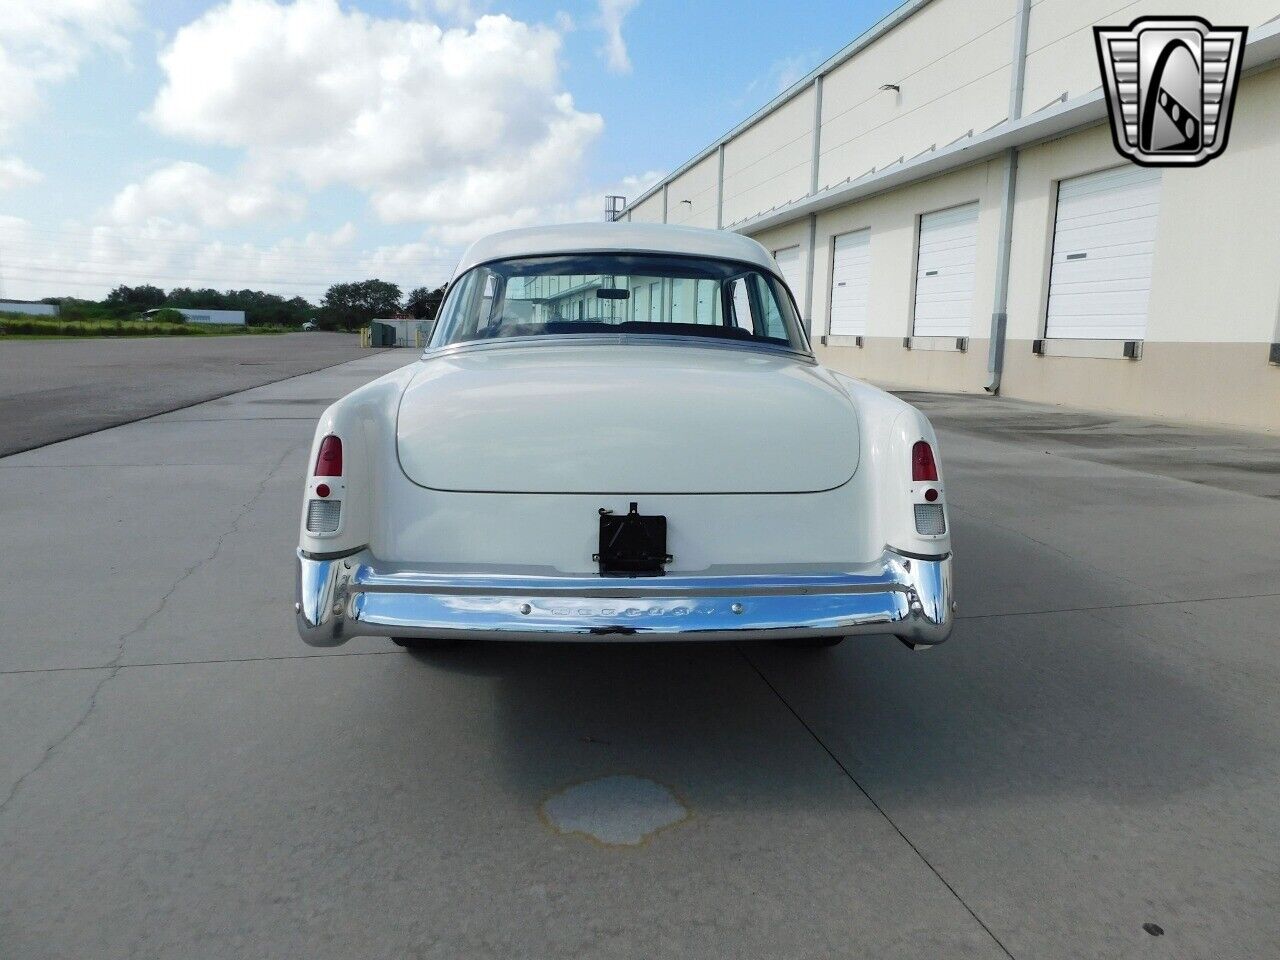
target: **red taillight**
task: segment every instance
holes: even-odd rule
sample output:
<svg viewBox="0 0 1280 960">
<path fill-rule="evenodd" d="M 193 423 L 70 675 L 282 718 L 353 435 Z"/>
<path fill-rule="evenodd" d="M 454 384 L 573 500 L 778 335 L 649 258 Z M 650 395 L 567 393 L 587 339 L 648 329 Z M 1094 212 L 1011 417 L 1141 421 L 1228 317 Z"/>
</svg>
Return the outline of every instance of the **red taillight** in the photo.
<svg viewBox="0 0 1280 960">
<path fill-rule="evenodd" d="M 930 445 L 922 440 L 915 443 L 912 450 L 912 478 L 914 482 L 929 481 L 938 481 L 938 474 L 936 462 Z"/>
<path fill-rule="evenodd" d="M 337 477 L 343 474 L 343 461 L 341 440 L 335 435 L 328 435 L 322 441 L 320 445 L 314 472 L 314 476 L 328 476 Z"/>
</svg>

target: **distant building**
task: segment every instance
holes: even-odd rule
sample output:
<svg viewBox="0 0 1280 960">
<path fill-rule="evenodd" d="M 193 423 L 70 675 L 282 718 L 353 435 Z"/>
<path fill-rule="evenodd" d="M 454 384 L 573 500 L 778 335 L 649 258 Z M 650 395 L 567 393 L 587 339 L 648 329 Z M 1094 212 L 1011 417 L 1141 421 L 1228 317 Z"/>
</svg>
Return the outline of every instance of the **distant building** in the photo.
<svg viewBox="0 0 1280 960">
<path fill-rule="evenodd" d="M 0 300 L 0 313 L 11 313 L 42 316 L 57 316 L 60 310 L 59 305 L 28 301 L 8 300 Z"/>
<path fill-rule="evenodd" d="M 373 324 L 381 324 L 394 330 L 394 342 L 384 344 L 389 346 L 406 347 L 423 347 L 429 339 L 434 326 L 434 320 L 420 320 L 412 318 L 397 317 L 373 320 Z"/>
<path fill-rule="evenodd" d="M 186 317 L 187 321 L 193 323 L 228 325 L 246 325 L 245 312 L 240 310 L 227 310 L 192 308 L 180 308 L 164 307 L 159 309 L 172 309 Z M 156 313 L 158 310 L 148 310 L 148 315 Z"/>
</svg>

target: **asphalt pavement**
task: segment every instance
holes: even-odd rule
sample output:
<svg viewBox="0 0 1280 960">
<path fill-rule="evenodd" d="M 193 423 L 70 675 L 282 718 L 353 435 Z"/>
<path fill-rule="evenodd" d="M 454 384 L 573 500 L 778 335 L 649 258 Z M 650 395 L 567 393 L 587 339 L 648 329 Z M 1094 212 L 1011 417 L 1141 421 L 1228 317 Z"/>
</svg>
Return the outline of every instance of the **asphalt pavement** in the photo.
<svg viewBox="0 0 1280 960">
<path fill-rule="evenodd" d="M 329 401 L 411 357 L 387 352 L 0 460 L 0 958 L 51 958 L 758 957 L 1208 958 L 1276 956 L 1280 934 L 1280 503 L 1206 467 L 1191 481 L 1150 463 L 1100 462 L 1085 443 L 1049 445 L 1032 429 L 984 430 L 955 397 L 937 415 L 955 534 L 960 621 L 949 643 L 924 653 L 875 636 L 819 652 L 758 645 L 480 645 L 414 655 L 375 638 L 315 651 L 295 637 L 292 607 L 298 497 L 314 420 Z M 1162 457 L 1196 464 L 1196 433 L 1171 431 Z"/>
<path fill-rule="evenodd" d="M 244 335 L 28 340 L 0 339 L 0 457 L 168 411 L 366 355 L 354 334 L 314 332 L 276 335 Z"/>
</svg>

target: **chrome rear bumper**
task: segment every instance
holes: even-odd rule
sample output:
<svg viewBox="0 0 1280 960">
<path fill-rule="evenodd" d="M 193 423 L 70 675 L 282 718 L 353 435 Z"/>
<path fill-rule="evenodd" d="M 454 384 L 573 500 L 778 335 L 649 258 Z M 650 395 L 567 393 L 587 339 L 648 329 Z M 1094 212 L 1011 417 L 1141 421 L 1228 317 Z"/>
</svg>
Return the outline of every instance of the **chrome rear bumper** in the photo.
<svg viewBox="0 0 1280 960">
<path fill-rule="evenodd" d="M 336 646 L 355 636 L 505 640 L 638 641 L 793 639 L 861 634 L 891 634 L 913 643 L 928 645 L 943 642 L 951 631 L 954 610 L 950 558 L 915 559 L 887 550 L 878 561 L 856 568 L 829 573 L 714 576 L 674 574 L 656 578 L 625 578 L 440 574 L 419 567 L 381 562 L 366 550 L 340 559 L 314 559 L 298 550 L 297 624 L 303 640 L 313 646 Z"/>
</svg>

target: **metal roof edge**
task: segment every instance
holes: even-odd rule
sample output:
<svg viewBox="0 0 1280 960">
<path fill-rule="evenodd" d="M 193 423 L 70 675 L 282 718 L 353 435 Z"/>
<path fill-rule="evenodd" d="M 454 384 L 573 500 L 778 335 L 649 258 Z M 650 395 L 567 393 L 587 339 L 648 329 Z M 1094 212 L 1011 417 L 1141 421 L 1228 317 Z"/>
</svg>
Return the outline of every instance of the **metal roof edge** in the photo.
<svg viewBox="0 0 1280 960">
<path fill-rule="evenodd" d="M 737 232 L 764 229 L 790 219 L 853 201 L 915 180 L 927 178 L 989 157 L 1009 147 L 1029 145 L 1105 119 L 1107 112 L 1100 87 L 1079 97 L 1027 114 L 1012 124 L 1005 123 L 911 161 L 895 162 L 890 169 L 835 186 L 723 228 Z M 933 0 L 909 0 L 884 17 L 822 65 L 626 206 L 621 214 L 627 214 L 665 186 L 777 108 L 804 91 L 819 76 L 829 72 Z M 1280 16 L 1251 30 L 1242 65 L 1245 73 L 1257 72 L 1280 60 Z"/>
<path fill-rule="evenodd" d="M 848 44 L 804 77 L 783 91 L 701 151 L 669 173 L 633 201 L 629 202 L 617 216 L 621 217 L 631 212 L 634 208 L 659 192 L 663 187 L 715 153 L 721 145 L 734 139 L 776 110 L 805 92 L 818 77 L 830 72 L 934 0 L 906 0 L 901 5 L 890 11 L 856 37 Z"/>
<path fill-rule="evenodd" d="M 1055 103 L 1020 118 L 1012 123 L 1004 122 L 970 138 L 966 137 L 947 146 L 906 161 L 894 161 L 882 170 L 828 188 L 738 222 L 726 225 L 724 229 L 740 233 L 756 232 L 835 207 L 840 206 L 917 181 L 931 178 L 992 157 L 1010 148 L 1033 145 L 1106 120 L 1107 110 L 1103 91 L 1100 87 L 1073 99 Z M 1244 73 L 1252 73 L 1275 64 L 1280 58 L 1280 19 L 1255 29 L 1246 47 L 1243 66 Z"/>
<path fill-rule="evenodd" d="M 852 181 L 829 187 L 815 194 L 736 223 L 726 225 L 725 229 L 741 233 L 761 230 L 813 213 L 852 202 L 919 180 L 930 178 L 992 157 L 1011 147 L 1024 145 L 1050 138 L 1077 128 L 1094 124 L 1106 118 L 1106 107 L 1101 88 L 1072 101 L 1060 103 L 1010 124 L 1006 122 L 994 128 L 915 159 L 902 162 L 894 161 L 884 169 Z"/>
</svg>

